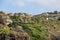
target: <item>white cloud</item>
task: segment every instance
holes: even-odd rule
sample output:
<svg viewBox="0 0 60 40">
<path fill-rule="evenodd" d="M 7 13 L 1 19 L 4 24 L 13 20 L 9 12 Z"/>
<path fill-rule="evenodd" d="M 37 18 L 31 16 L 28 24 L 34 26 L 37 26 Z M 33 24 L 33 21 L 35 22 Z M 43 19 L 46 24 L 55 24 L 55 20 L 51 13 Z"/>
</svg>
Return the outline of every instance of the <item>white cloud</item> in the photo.
<svg viewBox="0 0 60 40">
<path fill-rule="evenodd" d="M 25 2 L 22 0 L 11 0 L 10 3 L 11 1 L 12 5 L 17 6 L 23 6 L 21 7 L 25 6 Z"/>
<path fill-rule="evenodd" d="M 24 7 L 26 4 L 33 3 L 37 4 L 44 7 L 55 8 L 60 8 L 60 0 L 7 0 L 6 4 L 7 2 L 7 5 L 9 1 L 13 6 L 17 6 Z"/>
<path fill-rule="evenodd" d="M 52 7 L 56 8 L 59 7 L 60 9 L 60 0 L 27 0 L 25 1 L 34 3 L 47 7 L 49 7 L 54 8 Z"/>
</svg>

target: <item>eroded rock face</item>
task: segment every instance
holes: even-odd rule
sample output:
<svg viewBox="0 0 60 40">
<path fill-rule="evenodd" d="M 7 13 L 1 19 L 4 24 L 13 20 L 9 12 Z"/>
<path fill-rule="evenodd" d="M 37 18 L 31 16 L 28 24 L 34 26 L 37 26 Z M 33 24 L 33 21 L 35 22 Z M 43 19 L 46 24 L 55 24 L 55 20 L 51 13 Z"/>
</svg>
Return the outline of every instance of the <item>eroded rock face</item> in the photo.
<svg viewBox="0 0 60 40">
<path fill-rule="evenodd" d="M 52 40 L 60 40 L 60 37 L 53 36 L 51 39 Z"/>
<path fill-rule="evenodd" d="M 33 17 L 32 16 L 25 13 L 15 13 L 14 16 L 19 17 L 18 19 L 23 23 L 35 23 L 35 21 Z"/>
<path fill-rule="evenodd" d="M 8 15 L 6 14 L 0 14 L 0 23 L 6 25 L 10 24 L 11 22 L 12 24 L 12 21 Z"/>
<path fill-rule="evenodd" d="M 10 33 L 7 35 L 3 33 L 0 33 L 0 40 L 30 40 L 29 36 L 27 36 L 29 35 L 25 33 L 22 29 L 18 28 L 14 28 L 9 31 Z"/>
<path fill-rule="evenodd" d="M 25 33 L 22 28 L 17 26 L 17 28 L 16 28 L 15 27 L 11 29 L 8 25 L 13 22 L 12 21 L 10 18 L 7 14 L 0 14 L 0 23 L 1 24 L 0 26 L 2 30 L 2 32 L 0 33 L 0 40 L 29 40 L 29 36 Z M 7 35 L 8 32 L 8 35 Z M 13 24 L 12 24 L 13 25 Z M 8 27 L 8 28 L 7 27 Z M 9 28 L 9 29 L 8 29 Z M 6 33 L 5 33 L 6 32 Z"/>
<path fill-rule="evenodd" d="M 8 36 L 4 34 L 0 34 L 0 40 L 29 40 L 29 37 L 28 36 L 23 34 L 24 33 L 20 34 L 22 33 L 19 34 L 19 32 L 13 31 L 12 30 L 12 34 L 11 32 L 9 36 L 8 34 Z M 13 32 L 14 32 L 14 33 L 13 34 Z"/>
<path fill-rule="evenodd" d="M 10 40 L 29 40 L 28 34 L 27 36 L 24 32 L 23 33 L 20 29 L 21 32 L 13 31 L 11 31 L 10 36 Z"/>
</svg>

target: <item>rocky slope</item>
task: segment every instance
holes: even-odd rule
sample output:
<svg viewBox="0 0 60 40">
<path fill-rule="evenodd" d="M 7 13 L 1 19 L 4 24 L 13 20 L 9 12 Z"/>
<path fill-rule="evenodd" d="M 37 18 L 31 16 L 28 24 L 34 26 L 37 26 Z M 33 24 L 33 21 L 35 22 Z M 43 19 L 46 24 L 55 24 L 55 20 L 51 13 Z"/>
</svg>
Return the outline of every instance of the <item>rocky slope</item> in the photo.
<svg viewBox="0 0 60 40">
<path fill-rule="evenodd" d="M 48 12 L 36 15 L 33 16 L 35 17 L 39 17 L 39 20 L 41 18 L 45 20 L 47 20 L 47 18 L 50 20 L 59 20 L 60 18 L 60 12 L 55 11 L 53 12 Z"/>
<path fill-rule="evenodd" d="M 31 15 L 24 13 L 17 13 L 13 14 L 13 16 L 9 15 L 13 20 L 18 21 L 22 23 L 34 23 L 35 21 L 35 20 Z"/>
<path fill-rule="evenodd" d="M 60 13 L 60 12 L 55 12 L 57 11 L 53 12 L 49 12 L 38 15 L 31 16 L 31 15 L 24 13 L 17 13 L 13 14 L 11 13 L 5 14 L 4 12 L 0 12 L 0 40 L 60 40 L 60 15 L 59 17 Z M 47 18 L 48 18 L 48 19 L 47 20 Z"/>
<path fill-rule="evenodd" d="M 7 14 L 2 14 L 2 13 L 0 14 L 0 40 L 29 40 L 29 37 L 28 34 L 23 31 L 22 27 L 20 28 L 20 26 L 12 24 L 13 22 Z M 10 25 L 11 23 L 12 25 Z M 13 25 L 14 25 L 14 26 Z M 13 26 L 13 27 L 12 26 Z M 13 28 L 14 27 L 14 28 Z"/>
</svg>

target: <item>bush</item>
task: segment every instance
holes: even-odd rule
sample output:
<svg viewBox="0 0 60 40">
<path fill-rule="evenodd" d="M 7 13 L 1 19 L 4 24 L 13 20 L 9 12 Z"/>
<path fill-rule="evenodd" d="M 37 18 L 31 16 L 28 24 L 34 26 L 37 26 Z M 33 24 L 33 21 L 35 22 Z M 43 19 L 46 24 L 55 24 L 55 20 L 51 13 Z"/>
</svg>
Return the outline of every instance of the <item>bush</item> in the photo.
<svg viewBox="0 0 60 40">
<path fill-rule="evenodd" d="M 3 25 L 0 25 L 0 34 L 3 34 L 1 33 L 8 35 L 10 31 L 10 28 L 8 27 L 3 27 Z"/>
</svg>

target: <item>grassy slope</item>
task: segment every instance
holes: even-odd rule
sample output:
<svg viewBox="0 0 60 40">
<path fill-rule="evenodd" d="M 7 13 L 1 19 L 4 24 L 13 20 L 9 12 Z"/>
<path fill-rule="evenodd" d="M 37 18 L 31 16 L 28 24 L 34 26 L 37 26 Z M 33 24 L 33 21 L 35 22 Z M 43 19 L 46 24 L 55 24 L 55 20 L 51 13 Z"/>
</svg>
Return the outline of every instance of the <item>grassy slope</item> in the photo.
<svg viewBox="0 0 60 40">
<path fill-rule="evenodd" d="M 35 18 L 37 22 L 37 23 L 34 23 L 34 24 L 29 24 L 29 23 L 26 24 L 25 23 L 23 24 L 23 23 L 19 23 L 22 24 L 21 26 L 23 27 L 23 29 L 29 35 L 31 40 L 49 40 L 50 37 L 51 37 L 51 35 L 54 35 L 54 36 L 58 34 L 57 31 L 60 31 L 60 21 L 56 20 L 53 21 L 52 20 L 49 20 L 47 21 L 44 19 L 44 17 L 42 17 L 40 18 L 40 17 Z M 8 34 L 9 34 L 9 31 L 11 29 L 7 28 L 7 30 L 2 28 L 2 27 L 0 27 L 0 31 L 2 29 L 2 33 L 6 33 L 7 34 L 8 31 Z M 17 21 L 17 24 L 20 21 L 19 18 L 16 17 L 15 16 L 13 21 L 15 20 L 15 21 Z M 11 26 L 15 27 L 15 24 L 14 23 Z M 49 33 L 50 30 L 52 33 Z M 13 18 L 12 18 L 13 19 Z M 56 34 L 57 33 L 57 34 Z M 54 34 L 55 34 L 55 35 Z"/>
<path fill-rule="evenodd" d="M 29 24 L 22 24 L 22 26 L 24 30 L 24 31 L 28 33 L 31 39 L 32 40 L 48 40 L 49 38 L 50 33 L 49 33 L 48 29 L 49 30 L 53 33 L 50 35 L 53 35 L 55 31 L 59 31 L 60 29 L 59 25 L 60 27 L 59 23 L 60 25 L 60 21 L 55 21 L 47 20 L 49 21 L 39 22 L 41 23 Z M 54 36 L 55 36 L 55 35 L 54 34 Z"/>
<path fill-rule="evenodd" d="M 60 31 L 60 21 L 56 20 L 52 21 L 52 20 L 45 21 L 47 20 L 43 17 L 39 18 L 41 17 L 37 17 L 34 19 L 38 22 L 33 24 L 26 23 L 28 24 L 23 23 L 25 24 L 21 23 L 19 24 L 23 24 L 20 26 L 22 26 L 24 31 L 27 33 L 29 34 L 27 35 L 29 35 L 31 40 L 50 40 L 52 35 L 57 31 Z M 18 20 L 17 23 L 20 21 L 17 19 Z M 53 33 L 48 32 L 51 31 Z M 16 20 L 15 19 L 15 21 L 16 21 Z M 57 35 L 57 34 L 56 33 L 56 35 Z M 55 36 L 55 35 L 54 34 L 54 36 Z"/>
<path fill-rule="evenodd" d="M 31 39 L 32 40 L 46 40 L 45 36 L 46 38 L 48 35 L 46 34 L 48 34 L 47 30 L 42 24 L 38 23 L 39 24 L 22 24 L 22 26 L 25 32 L 26 31 L 28 33 Z"/>
</svg>

